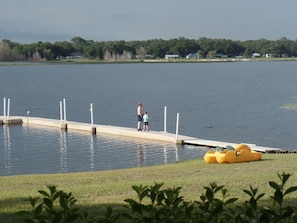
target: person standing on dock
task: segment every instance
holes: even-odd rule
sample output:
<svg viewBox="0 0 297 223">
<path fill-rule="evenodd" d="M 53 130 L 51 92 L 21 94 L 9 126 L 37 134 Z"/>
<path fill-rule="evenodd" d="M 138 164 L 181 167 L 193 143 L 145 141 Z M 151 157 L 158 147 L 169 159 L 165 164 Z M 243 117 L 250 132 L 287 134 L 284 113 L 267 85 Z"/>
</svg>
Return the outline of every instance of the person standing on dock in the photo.
<svg viewBox="0 0 297 223">
<path fill-rule="evenodd" d="M 148 114 L 146 111 L 143 116 L 144 128 L 143 126 L 144 130 L 145 131 L 149 131 L 149 119 Z"/>
<path fill-rule="evenodd" d="M 138 119 L 137 130 L 139 131 L 143 130 L 142 129 L 143 115 L 142 102 L 139 102 L 137 108 L 137 115 Z"/>
</svg>

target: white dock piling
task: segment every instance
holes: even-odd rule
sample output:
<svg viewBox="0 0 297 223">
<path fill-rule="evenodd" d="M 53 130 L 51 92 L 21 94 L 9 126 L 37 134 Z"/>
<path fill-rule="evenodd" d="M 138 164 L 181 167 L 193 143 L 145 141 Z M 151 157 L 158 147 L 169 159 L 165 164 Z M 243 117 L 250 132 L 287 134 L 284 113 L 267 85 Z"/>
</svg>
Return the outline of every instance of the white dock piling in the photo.
<svg viewBox="0 0 297 223">
<path fill-rule="evenodd" d="M 91 125 L 92 127 L 94 123 L 93 120 L 93 105 L 94 104 L 90 103 L 90 109 L 91 121 Z"/>
<path fill-rule="evenodd" d="M 96 134 L 96 127 L 94 127 L 93 111 L 93 103 L 90 103 L 90 109 L 91 123 L 91 132 L 94 134 Z"/>
<path fill-rule="evenodd" d="M 65 103 L 65 99 L 63 99 L 63 103 L 61 100 L 60 103 L 60 128 L 63 129 L 67 130 L 67 123 L 63 121 L 66 121 L 65 115 L 66 117 L 65 106 L 66 108 Z M 63 115 L 63 107 L 64 109 L 64 118 Z M 63 105 L 64 103 L 64 107 Z"/>
<path fill-rule="evenodd" d="M 63 101 L 64 111 L 64 121 L 66 121 L 67 120 L 66 115 L 66 100 L 64 97 Z"/>
<path fill-rule="evenodd" d="M 7 117 L 11 116 L 10 115 L 10 98 L 8 98 L 7 101 Z"/>
<path fill-rule="evenodd" d="M 164 106 L 164 132 L 167 132 L 167 127 L 166 129 L 167 123 L 167 106 Z"/>
<path fill-rule="evenodd" d="M 6 99 L 4 96 L 3 101 L 3 116 L 6 117 Z"/>
<path fill-rule="evenodd" d="M 178 136 L 179 126 L 179 113 L 177 113 L 176 126 L 176 140 L 178 140 Z"/>
<path fill-rule="evenodd" d="M 60 121 L 62 124 L 63 120 L 63 112 L 62 101 L 60 101 Z"/>
</svg>

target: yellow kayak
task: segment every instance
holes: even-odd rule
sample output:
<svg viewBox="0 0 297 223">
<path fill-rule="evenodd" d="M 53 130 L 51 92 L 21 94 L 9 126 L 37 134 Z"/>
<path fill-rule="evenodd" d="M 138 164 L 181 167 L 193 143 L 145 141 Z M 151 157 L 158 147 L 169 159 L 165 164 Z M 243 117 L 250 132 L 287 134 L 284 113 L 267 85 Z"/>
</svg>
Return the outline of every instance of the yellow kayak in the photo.
<svg viewBox="0 0 297 223">
<path fill-rule="evenodd" d="M 244 162 L 257 161 L 261 160 L 262 156 L 262 153 L 251 150 L 247 145 L 243 144 L 239 144 L 234 148 L 230 147 L 230 145 L 228 149 L 223 149 L 220 151 L 209 150 L 204 156 L 204 159 L 206 163 L 235 163 Z"/>
</svg>

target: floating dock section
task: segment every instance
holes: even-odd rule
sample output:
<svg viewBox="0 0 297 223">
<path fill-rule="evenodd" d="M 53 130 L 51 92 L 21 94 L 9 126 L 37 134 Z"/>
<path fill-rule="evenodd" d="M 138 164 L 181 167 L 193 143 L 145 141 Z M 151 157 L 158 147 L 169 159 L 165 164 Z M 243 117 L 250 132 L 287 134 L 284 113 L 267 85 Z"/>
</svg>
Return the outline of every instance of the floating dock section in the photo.
<svg viewBox="0 0 297 223">
<path fill-rule="evenodd" d="M 214 148 L 218 146 L 224 148 L 228 147 L 226 146 L 230 146 L 234 147 L 239 144 L 244 144 L 248 145 L 251 149 L 258 152 L 267 153 L 289 153 L 287 152 L 289 151 L 278 148 L 267 147 L 259 146 L 255 144 L 245 143 L 235 143 L 219 141 L 209 140 L 193 138 L 184 138 L 183 141 L 184 144 L 187 144 L 201 146 L 205 146 L 209 147 Z"/>
<path fill-rule="evenodd" d="M 148 140 L 157 141 L 167 142 L 177 144 L 187 144 L 200 146 L 213 147 L 213 148 L 219 146 L 225 148 L 228 146 L 235 146 L 241 143 L 235 143 L 218 141 L 201 139 L 187 136 L 179 135 L 162 131 L 137 131 L 136 128 L 130 128 L 114 126 L 106 125 L 91 124 L 78 122 L 50 119 L 36 117 L 18 116 L 0 116 L 0 125 L 26 125 L 45 126 L 58 128 L 66 131 L 70 130 L 79 131 L 85 131 L 89 132 L 93 134 L 107 134 L 117 136 L 121 136 Z M 252 150 L 264 153 L 284 153 L 289 152 L 278 148 L 274 148 L 258 146 L 254 144 L 244 143 L 249 146 Z"/>
</svg>

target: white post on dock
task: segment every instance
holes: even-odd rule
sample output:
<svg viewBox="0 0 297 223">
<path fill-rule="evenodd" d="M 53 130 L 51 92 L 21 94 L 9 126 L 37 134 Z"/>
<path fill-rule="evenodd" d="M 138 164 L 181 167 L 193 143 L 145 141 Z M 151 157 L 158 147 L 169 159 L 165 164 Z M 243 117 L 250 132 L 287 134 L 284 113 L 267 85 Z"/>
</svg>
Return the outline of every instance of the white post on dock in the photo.
<svg viewBox="0 0 297 223">
<path fill-rule="evenodd" d="M 10 115 L 10 98 L 8 98 L 7 105 L 7 117 L 11 116 Z"/>
<path fill-rule="evenodd" d="M 25 113 L 27 113 L 27 125 L 29 122 L 30 110 L 29 112 L 29 110 Z"/>
<path fill-rule="evenodd" d="M 60 121 L 61 125 L 60 123 L 60 128 L 63 129 L 67 130 L 66 115 L 66 108 L 65 97 L 62 102 L 61 100 L 60 103 Z M 63 115 L 63 109 L 64 111 L 64 118 Z"/>
<path fill-rule="evenodd" d="M 167 106 L 164 106 L 164 132 L 167 132 L 166 125 L 167 127 L 167 122 L 166 124 L 167 120 Z"/>
<path fill-rule="evenodd" d="M 93 120 L 93 105 L 94 104 L 90 103 L 90 107 L 91 121 L 91 125 L 92 127 L 94 123 Z"/>
<path fill-rule="evenodd" d="M 4 96 L 3 103 L 4 111 L 3 112 L 3 116 L 6 117 L 6 99 Z"/>
<path fill-rule="evenodd" d="M 179 124 L 179 113 L 177 113 L 176 127 L 176 140 L 178 140 L 178 136 Z"/>
<path fill-rule="evenodd" d="M 62 124 L 63 120 L 63 112 L 62 101 L 60 101 L 60 121 Z"/>
<path fill-rule="evenodd" d="M 63 101 L 64 111 L 64 121 L 68 120 L 66 118 L 66 100 L 64 97 Z"/>
<path fill-rule="evenodd" d="M 90 103 L 90 107 L 91 121 L 91 132 L 94 134 L 96 134 L 96 126 L 95 128 L 94 123 L 93 119 L 94 121 L 93 114 L 93 103 Z"/>
</svg>

